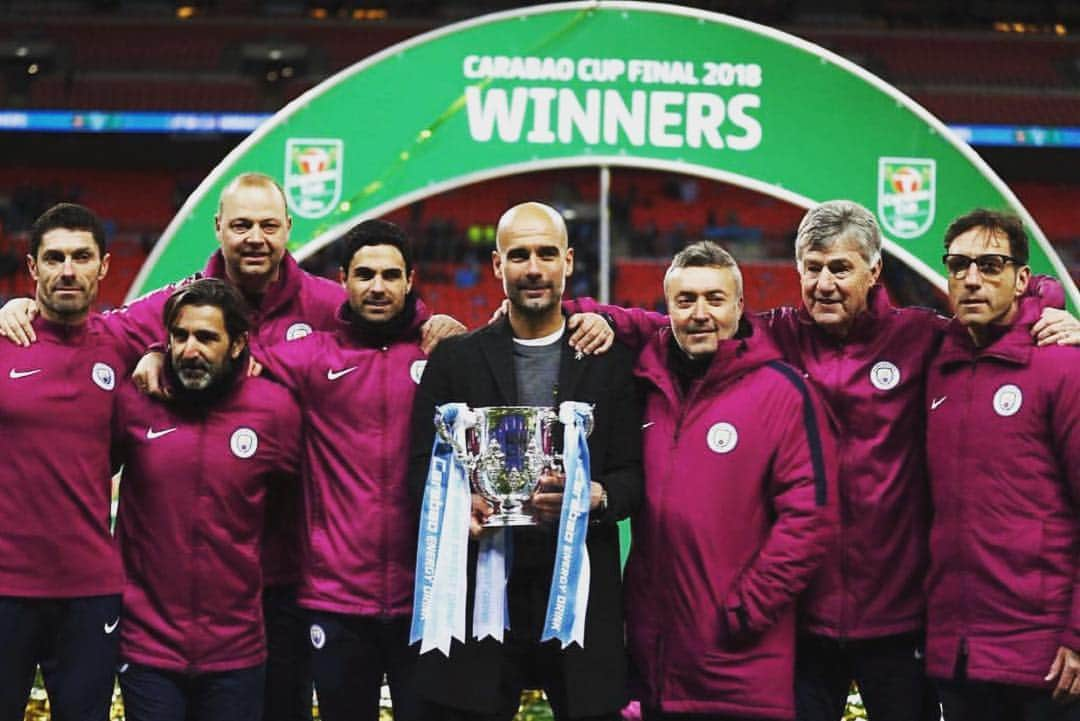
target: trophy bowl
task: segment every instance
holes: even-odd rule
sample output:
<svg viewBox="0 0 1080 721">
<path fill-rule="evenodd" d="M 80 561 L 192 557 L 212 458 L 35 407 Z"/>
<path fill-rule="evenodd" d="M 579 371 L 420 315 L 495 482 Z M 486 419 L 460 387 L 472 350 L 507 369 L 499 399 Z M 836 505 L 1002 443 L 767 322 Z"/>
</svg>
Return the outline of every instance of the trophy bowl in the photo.
<svg viewBox="0 0 1080 721">
<path fill-rule="evenodd" d="M 558 470 L 561 461 L 553 451 L 553 430 L 558 418 L 552 408 L 524 406 L 492 406 L 474 409 L 476 424 L 466 432 L 469 456 L 472 461 L 469 471 L 473 489 L 491 503 L 496 511 L 485 522 L 485 527 L 523 526 L 536 525 L 535 517 L 521 508 L 536 491 L 545 470 Z"/>
<path fill-rule="evenodd" d="M 537 525 L 535 518 L 521 507 L 536 493 L 544 470 L 560 470 L 561 458 L 553 452 L 553 428 L 559 417 L 553 408 L 525 406 L 491 406 L 469 409 L 463 448 L 454 438 L 453 433 L 441 416 L 436 416 L 436 426 L 440 435 L 452 444 L 455 454 L 466 470 L 473 490 L 491 503 L 496 512 L 485 521 L 485 527 L 525 526 Z"/>
</svg>

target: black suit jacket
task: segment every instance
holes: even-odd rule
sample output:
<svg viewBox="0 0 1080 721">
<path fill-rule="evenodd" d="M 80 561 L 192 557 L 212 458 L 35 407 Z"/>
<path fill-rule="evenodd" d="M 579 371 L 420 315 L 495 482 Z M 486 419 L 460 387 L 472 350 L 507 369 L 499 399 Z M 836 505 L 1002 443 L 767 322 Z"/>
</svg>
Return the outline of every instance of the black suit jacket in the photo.
<svg viewBox="0 0 1080 721">
<path fill-rule="evenodd" d="M 608 512 L 590 514 L 593 521 L 586 536 L 592 574 L 583 649 L 574 644 L 559 654 L 570 717 L 597 715 L 617 710 L 626 703 L 626 675 L 618 527 L 615 523 L 636 511 L 644 498 L 640 443 L 640 405 L 632 375 L 633 356 L 626 347 L 616 344 L 606 355 L 577 358 L 567 342 L 569 333 L 564 336 L 557 391 L 557 401 L 575 400 L 594 404 L 594 428 L 589 440 L 592 479 L 604 485 L 608 494 Z M 414 402 L 409 484 L 418 504 L 422 497 L 432 448 L 434 408 L 446 402 L 463 402 L 472 407 L 516 404 L 518 398 L 513 362 L 513 336 L 506 318 L 472 333 L 441 341 L 429 360 Z M 471 638 L 475 543 L 470 542 L 467 643 L 453 642 L 449 659 L 436 650 L 419 657 L 416 688 L 426 697 L 440 704 L 481 713 L 497 712 L 504 646 L 489 638 L 478 642 Z M 550 580 L 554 558 L 555 527 L 545 527 L 522 534 L 515 528 L 515 559 L 510 576 L 532 572 Z M 531 550 L 546 554 L 546 560 L 520 558 L 518 539 L 531 541 Z M 519 628 L 512 613 L 511 627 Z"/>
</svg>

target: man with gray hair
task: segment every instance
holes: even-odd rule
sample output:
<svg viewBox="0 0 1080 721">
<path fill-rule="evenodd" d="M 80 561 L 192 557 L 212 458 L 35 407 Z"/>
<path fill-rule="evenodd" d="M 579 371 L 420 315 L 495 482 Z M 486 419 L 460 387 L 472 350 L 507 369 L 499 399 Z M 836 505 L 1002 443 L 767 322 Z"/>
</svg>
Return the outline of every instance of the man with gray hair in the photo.
<svg viewBox="0 0 1080 721">
<path fill-rule="evenodd" d="M 811 208 L 800 223 L 795 245 L 803 307 L 775 309 L 754 319 L 781 349 L 784 360 L 803 371 L 831 408 L 839 445 L 840 510 L 837 540 L 802 601 L 796 675 L 797 717 L 800 721 L 838 721 L 842 716 L 852 680 L 856 680 L 871 721 L 937 721 L 941 715 L 923 667 L 924 599 L 922 584 L 927 565 L 929 507 L 923 443 L 926 415 L 923 403 L 927 368 L 940 342 L 946 320 L 928 309 L 892 307 L 884 288 L 877 284 L 881 271 L 881 235 L 872 212 L 854 202 L 837 199 Z M 650 327 L 667 322 L 655 314 L 577 301 L 572 310 L 607 312 L 614 322 L 617 337 L 632 347 L 640 347 Z M 1042 345 L 1067 341 L 1076 321 L 1062 311 L 1046 308 L 1031 333 Z M 1027 292 L 1041 298 L 1043 284 L 1057 285 L 1044 277 Z"/>
<path fill-rule="evenodd" d="M 882 267 L 880 231 L 872 212 L 851 201 L 831 201 L 810 209 L 801 221 L 794 246 L 804 307 L 776 309 L 763 318 L 787 359 L 800 367 L 826 398 L 834 415 L 840 441 L 841 513 L 837 541 L 803 600 L 796 670 L 797 707 L 799 721 L 837 721 L 842 716 L 851 682 L 856 680 L 871 720 L 939 719 L 936 701 L 923 669 L 924 600 L 921 585 L 926 571 L 929 512 L 923 444 L 925 413 L 922 406 L 926 365 L 939 343 L 944 320 L 928 309 L 893 307 L 878 282 Z"/>
<path fill-rule="evenodd" d="M 732 256 L 715 244 L 707 241 L 692 244 L 676 255 L 663 281 L 671 325 L 655 331 L 641 352 L 635 372 L 645 388 L 643 451 L 646 502 L 633 523 L 634 541 L 626 572 L 627 637 L 640 682 L 645 721 L 672 719 L 791 719 L 795 710 L 793 680 L 796 633 L 795 597 L 808 583 L 828 549 L 836 524 L 835 453 L 823 403 L 798 371 L 784 362 L 767 334 L 744 318 L 741 274 Z"/>
</svg>

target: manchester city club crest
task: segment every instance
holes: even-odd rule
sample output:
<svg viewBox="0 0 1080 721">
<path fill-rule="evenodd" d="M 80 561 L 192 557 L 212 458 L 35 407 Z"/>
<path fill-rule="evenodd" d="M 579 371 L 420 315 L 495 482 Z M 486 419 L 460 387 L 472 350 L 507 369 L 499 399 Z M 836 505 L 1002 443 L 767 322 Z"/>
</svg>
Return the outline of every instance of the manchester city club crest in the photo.
<svg viewBox="0 0 1080 721">
<path fill-rule="evenodd" d="M 98 362 L 93 365 L 91 376 L 95 384 L 103 390 L 110 391 L 114 390 L 116 377 L 113 368 L 104 362 Z"/>
<path fill-rule="evenodd" d="M 900 239 L 911 239 L 923 235 L 932 225 L 935 211 L 936 185 L 936 162 L 932 159 L 916 158 L 880 157 L 878 169 L 878 219 L 886 233 Z"/>
<path fill-rule="evenodd" d="M 427 360 L 417 360 L 412 363 L 410 367 L 410 376 L 414 383 L 418 385 L 421 383 L 422 377 L 427 364 Z"/>
<path fill-rule="evenodd" d="M 713 451 L 719 454 L 724 454 L 733 450 L 737 444 L 738 440 L 738 433 L 735 427 L 731 423 L 725 422 L 720 422 L 711 426 L 707 433 L 707 445 Z"/>
<path fill-rule="evenodd" d="M 308 323 L 298 322 L 291 325 L 287 328 L 285 337 L 287 342 L 300 339 L 309 335 L 314 331 Z"/>
<path fill-rule="evenodd" d="M 1017 386 L 1013 384 L 1005 384 L 998 388 L 993 397 L 993 406 L 994 410 L 999 416 L 1006 417 L 1014 415 L 1020 410 L 1023 400 L 1023 395 L 1021 389 Z"/>
<path fill-rule="evenodd" d="M 246 459 L 252 457 L 256 452 L 258 445 L 258 436 L 252 428 L 242 427 L 235 430 L 230 439 L 230 448 L 235 456 L 242 459 Z"/>
<path fill-rule="evenodd" d="M 317 649 L 321 649 L 325 646 L 326 638 L 325 631 L 320 625 L 312 624 L 309 631 L 310 639 L 313 648 Z"/>
<path fill-rule="evenodd" d="M 899 369 L 896 365 L 888 361 L 880 361 L 871 368 L 870 375 L 870 379 L 873 386 L 880 390 L 889 390 L 895 387 L 899 383 L 901 378 Z"/>
<path fill-rule="evenodd" d="M 341 198 L 344 143 L 341 139 L 294 139 L 287 140 L 285 154 L 285 189 L 290 209 L 300 217 L 314 219 L 326 216 L 333 210 Z"/>
</svg>

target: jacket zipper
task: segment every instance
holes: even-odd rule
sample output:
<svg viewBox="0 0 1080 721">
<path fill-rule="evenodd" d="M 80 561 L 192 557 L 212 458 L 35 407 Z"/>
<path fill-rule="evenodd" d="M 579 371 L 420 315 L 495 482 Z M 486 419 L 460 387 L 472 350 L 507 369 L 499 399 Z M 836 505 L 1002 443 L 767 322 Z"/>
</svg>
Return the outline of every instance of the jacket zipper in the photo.
<svg viewBox="0 0 1080 721">
<path fill-rule="evenodd" d="M 847 465 L 847 445 L 838 443 L 837 485 L 838 489 L 837 496 L 839 518 L 840 580 L 840 602 L 838 630 L 838 639 L 841 644 L 845 642 L 853 624 L 849 618 L 848 599 L 850 591 L 849 564 L 849 545 L 847 539 L 852 514 L 845 492 L 847 488 L 843 480 L 846 475 Z M 833 388 L 840 390 L 843 355 L 842 348 L 837 348 L 832 363 L 834 369 Z M 843 410 L 847 413 L 849 404 L 845 402 Z M 846 399 L 847 393 L 839 395 Z"/>
<path fill-rule="evenodd" d="M 205 454 L 200 453 L 199 464 L 199 471 L 196 477 L 198 487 L 195 496 L 195 504 L 191 532 L 192 536 L 191 611 L 191 622 L 194 626 L 189 632 L 189 667 L 194 666 L 198 655 L 197 638 L 195 630 L 205 626 L 200 619 L 200 582 L 198 569 L 200 557 L 207 549 L 198 549 L 201 533 L 199 520 L 202 515 L 202 507 L 206 493 L 206 481 Z M 201 449 L 205 448 L 206 440 L 206 427 L 209 417 L 199 421 L 199 442 L 197 448 Z"/>
<path fill-rule="evenodd" d="M 390 583 L 389 576 L 390 572 L 389 553 L 389 520 L 387 492 L 387 462 L 388 454 L 386 446 L 388 438 L 386 431 L 386 420 L 385 416 L 386 402 L 390 397 L 388 393 L 387 371 L 388 365 L 388 346 L 383 346 L 379 357 L 382 392 L 380 407 L 380 427 L 383 431 L 381 467 L 378 492 L 380 500 L 380 514 L 382 518 L 382 541 L 379 558 L 383 561 L 382 566 L 382 593 L 380 615 L 385 618 L 390 616 L 390 604 L 389 593 Z"/>
<path fill-rule="evenodd" d="M 973 359 L 971 363 L 971 375 L 968 383 L 964 384 L 966 391 L 964 401 L 962 421 L 954 427 L 959 429 L 968 427 L 968 422 L 973 401 L 977 372 L 977 359 Z M 967 621 L 961 621 L 959 644 L 959 653 L 963 656 L 967 657 Z M 962 505 L 960 527 L 962 535 L 968 527 L 968 518 L 969 512 L 968 503 Z M 969 545 L 965 539 L 960 539 L 960 546 L 963 557 L 963 565 L 969 568 Z M 971 608 L 967 590 L 968 584 L 961 583 L 962 608 L 967 609 Z M 958 455 L 954 461 L 959 468 L 963 459 Z M 960 497 L 966 497 L 966 482 L 965 487 L 961 488 Z M 953 473 L 955 477 L 963 479 L 963 474 Z M 967 664 L 965 660 L 965 669 Z"/>
</svg>

